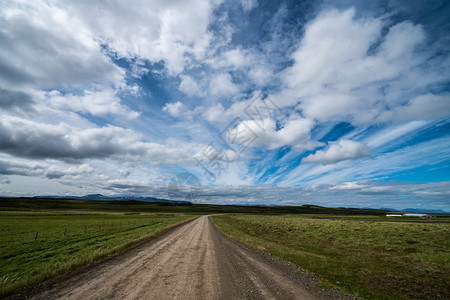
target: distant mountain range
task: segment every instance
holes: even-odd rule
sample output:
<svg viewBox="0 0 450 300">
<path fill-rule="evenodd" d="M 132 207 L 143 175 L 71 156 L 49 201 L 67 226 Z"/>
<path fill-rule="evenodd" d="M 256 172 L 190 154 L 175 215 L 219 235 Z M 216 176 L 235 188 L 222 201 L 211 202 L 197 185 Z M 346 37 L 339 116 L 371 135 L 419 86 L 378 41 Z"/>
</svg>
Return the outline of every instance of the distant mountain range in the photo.
<svg viewBox="0 0 450 300">
<path fill-rule="evenodd" d="M 163 199 L 151 197 L 145 197 L 123 196 L 105 196 L 101 194 L 91 194 L 83 196 L 56 196 L 52 195 L 38 196 L 33 197 L 33 198 L 56 199 L 60 199 L 62 198 L 67 199 L 90 200 L 102 200 L 109 201 L 113 200 L 126 201 L 133 201 L 150 202 L 154 202 L 177 203 L 182 203 L 189 204 L 192 202 L 177 200 L 173 200 Z"/>
<path fill-rule="evenodd" d="M 399 210 L 391 208 L 385 208 L 383 207 L 378 209 L 382 210 L 386 210 L 398 212 L 402 212 L 421 213 L 448 213 L 448 212 L 443 210 L 437 209 L 425 209 L 411 208 L 407 208 Z"/>
<path fill-rule="evenodd" d="M 119 196 L 105 196 L 101 194 L 90 194 L 83 196 L 58 196 L 52 195 L 38 196 L 32 197 L 35 198 L 60 199 L 67 199 L 90 200 L 101 200 L 110 201 L 112 200 L 127 201 L 157 202 L 172 203 L 192 204 L 190 201 L 172 200 L 150 197 Z M 400 212 L 423 213 L 450 213 L 440 209 L 423 209 L 413 208 L 397 209 L 385 207 L 377 208 L 362 207 L 364 208 L 354 208 L 357 209 L 382 210 L 387 211 Z M 243 204 L 240 206 L 254 206 L 254 204 Z M 258 205 L 261 206 L 278 206 L 274 204 L 272 205 Z"/>
<path fill-rule="evenodd" d="M 419 213 L 448 213 L 448 212 L 443 210 L 437 209 L 421 209 L 407 208 L 402 211 L 408 212 Z"/>
</svg>

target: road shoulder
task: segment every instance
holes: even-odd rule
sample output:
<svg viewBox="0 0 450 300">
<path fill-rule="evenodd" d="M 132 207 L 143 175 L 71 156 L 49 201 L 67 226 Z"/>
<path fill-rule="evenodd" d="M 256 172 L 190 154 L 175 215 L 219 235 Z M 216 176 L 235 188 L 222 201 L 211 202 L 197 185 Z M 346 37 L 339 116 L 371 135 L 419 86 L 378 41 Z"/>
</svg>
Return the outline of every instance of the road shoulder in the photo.
<svg viewBox="0 0 450 300">
<path fill-rule="evenodd" d="M 272 254 L 247 246 L 221 230 L 219 226 L 215 224 L 211 217 L 208 218 L 217 232 L 231 243 L 246 252 L 255 259 L 261 259 L 279 271 L 286 276 L 294 280 L 299 287 L 305 290 L 314 296 L 319 299 L 362 299 L 357 296 L 349 294 L 334 287 L 320 287 L 321 278 L 294 264 Z"/>
<path fill-rule="evenodd" d="M 94 269 L 113 263 L 115 263 L 119 260 L 125 260 L 131 257 L 142 249 L 148 247 L 162 239 L 173 231 L 182 227 L 190 223 L 199 218 L 199 216 L 193 218 L 183 222 L 170 226 L 150 237 L 146 240 L 117 253 L 112 254 L 104 258 L 61 275 L 43 282 L 31 288 L 16 294 L 11 295 L 5 298 L 8 299 L 28 299 L 40 294 L 44 291 L 52 289 L 65 282 L 71 281 L 74 278 L 82 278 L 83 274 L 87 274 Z"/>
</svg>

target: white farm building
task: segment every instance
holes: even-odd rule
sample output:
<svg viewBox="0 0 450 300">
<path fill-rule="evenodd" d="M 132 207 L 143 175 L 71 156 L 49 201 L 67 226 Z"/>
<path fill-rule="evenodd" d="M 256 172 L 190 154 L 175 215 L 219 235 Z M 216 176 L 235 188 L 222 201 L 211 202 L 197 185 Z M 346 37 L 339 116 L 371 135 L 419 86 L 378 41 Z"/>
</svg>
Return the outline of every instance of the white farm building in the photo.
<svg viewBox="0 0 450 300">
<path fill-rule="evenodd" d="M 428 214 L 412 213 L 406 213 L 404 214 L 386 214 L 386 217 L 410 217 L 427 218 L 434 218 L 436 217 Z"/>
<path fill-rule="evenodd" d="M 412 213 L 407 213 L 402 215 L 404 216 L 402 217 L 411 217 L 428 218 L 435 218 L 435 216 L 432 216 L 428 214 Z"/>
</svg>

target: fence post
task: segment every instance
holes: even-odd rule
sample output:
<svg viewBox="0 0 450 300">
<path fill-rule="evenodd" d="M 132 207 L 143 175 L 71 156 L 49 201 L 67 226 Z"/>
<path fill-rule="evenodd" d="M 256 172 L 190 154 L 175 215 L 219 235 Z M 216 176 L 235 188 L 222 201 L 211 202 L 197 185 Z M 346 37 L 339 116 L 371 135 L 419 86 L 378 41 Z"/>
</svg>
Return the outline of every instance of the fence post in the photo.
<svg viewBox="0 0 450 300">
<path fill-rule="evenodd" d="M 38 232 L 36 232 L 35 239 L 36 242 L 38 236 Z"/>
</svg>

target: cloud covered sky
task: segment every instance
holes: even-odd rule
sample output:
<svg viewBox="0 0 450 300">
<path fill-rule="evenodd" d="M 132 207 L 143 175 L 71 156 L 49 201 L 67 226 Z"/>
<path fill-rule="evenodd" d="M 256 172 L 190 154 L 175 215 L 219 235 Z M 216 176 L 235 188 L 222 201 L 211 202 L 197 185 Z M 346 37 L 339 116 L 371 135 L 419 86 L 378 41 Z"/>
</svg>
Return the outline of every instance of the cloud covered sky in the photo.
<svg viewBox="0 0 450 300">
<path fill-rule="evenodd" d="M 334 206 L 450 209 L 450 22 L 450 4 L 446 1 L 266 1 L 257 0 L 123 1 L 7 1 L 0 1 L 0 192 L 2 196 L 103 194 L 167 197 L 167 185 L 177 174 L 188 173 L 197 177 L 204 187 L 199 202 L 231 204 L 314 204 Z"/>
</svg>

